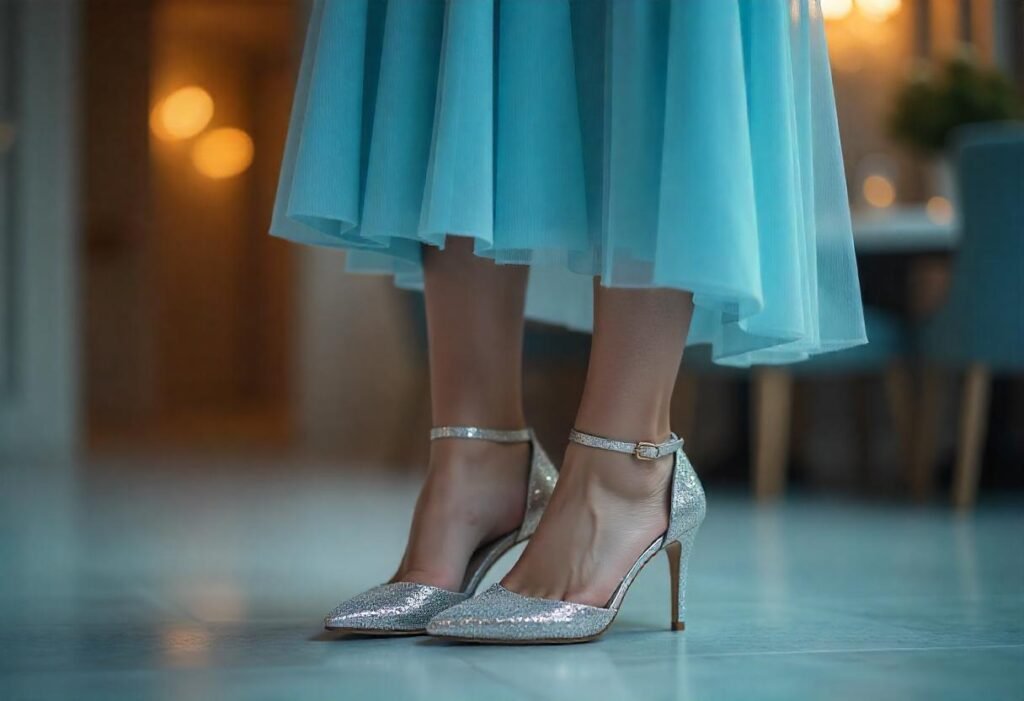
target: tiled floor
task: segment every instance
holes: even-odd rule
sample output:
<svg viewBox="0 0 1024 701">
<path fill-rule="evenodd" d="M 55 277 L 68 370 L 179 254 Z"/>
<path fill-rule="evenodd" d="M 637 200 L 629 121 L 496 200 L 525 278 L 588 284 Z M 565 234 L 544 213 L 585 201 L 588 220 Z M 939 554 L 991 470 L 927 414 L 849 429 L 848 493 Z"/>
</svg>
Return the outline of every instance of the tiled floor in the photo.
<svg viewBox="0 0 1024 701">
<path fill-rule="evenodd" d="M 552 647 L 479 647 L 441 643 L 427 639 L 334 639 L 320 632 L 319 619 L 337 600 L 389 577 L 402 543 L 417 481 L 285 460 L 176 460 L 165 458 L 78 469 L 8 464 L 0 475 L 0 699 L 431 699 L 653 699 L 750 700 L 1024 699 L 1024 500 L 990 500 L 971 518 L 957 518 L 945 509 L 793 497 L 777 508 L 756 508 L 743 495 L 709 490 L 709 514 L 692 559 L 687 632 L 668 633 L 668 580 L 664 563 L 647 568 L 634 587 L 612 632 L 594 644 Z"/>
</svg>

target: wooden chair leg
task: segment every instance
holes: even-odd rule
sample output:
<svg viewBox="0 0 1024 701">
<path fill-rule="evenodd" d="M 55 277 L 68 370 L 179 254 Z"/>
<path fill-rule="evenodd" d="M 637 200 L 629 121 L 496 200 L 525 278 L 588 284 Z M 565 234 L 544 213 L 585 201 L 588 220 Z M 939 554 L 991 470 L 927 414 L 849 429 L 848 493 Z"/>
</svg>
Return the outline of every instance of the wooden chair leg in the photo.
<svg viewBox="0 0 1024 701">
<path fill-rule="evenodd" d="M 935 368 L 926 368 L 923 373 L 918 403 L 915 412 L 914 446 L 913 459 L 909 467 L 909 483 L 912 497 L 919 501 L 927 499 L 933 490 L 935 465 L 937 450 L 938 431 L 943 393 L 944 376 Z"/>
<path fill-rule="evenodd" d="M 956 507 L 962 509 L 972 509 L 975 503 L 987 428 L 991 380 L 990 368 L 980 364 L 974 364 L 968 368 L 964 381 L 960 410 L 957 448 L 953 487 L 953 502 Z"/>
<path fill-rule="evenodd" d="M 913 465 L 915 450 L 914 411 L 913 400 L 913 381 L 910 373 L 905 364 L 898 362 L 892 364 L 887 368 L 884 381 L 887 403 L 897 435 L 903 466 Z"/>
<path fill-rule="evenodd" d="M 755 372 L 752 379 L 751 426 L 754 433 L 752 443 L 752 460 L 754 492 L 758 501 L 767 501 L 778 497 L 784 488 L 789 458 L 790 432 L 793 385 L 792 375 L 783 369 L 763 368 Z"/>
</svg>

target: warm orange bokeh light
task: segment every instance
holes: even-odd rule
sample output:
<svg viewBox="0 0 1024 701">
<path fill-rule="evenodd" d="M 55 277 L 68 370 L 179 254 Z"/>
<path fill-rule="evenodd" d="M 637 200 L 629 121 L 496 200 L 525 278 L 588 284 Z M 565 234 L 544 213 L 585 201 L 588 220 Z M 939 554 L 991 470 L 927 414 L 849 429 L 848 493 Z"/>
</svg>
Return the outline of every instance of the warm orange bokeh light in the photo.
<svg viewBox="0 0 1024 701">
<path fill-rule="evenodd" d="M 207 91 L 197 86 L 188 86 L 175 91 L 157 103 L 151 114 L 150 123 L 151 129 L 158 138 L 168 141 L 188 139 L 194 137 L 207 127 L 214 114 L 214 101 Z"/>
<path fill-rule="evenodd" d="M 939 196 L 933 196 L 928 201 L 926 207 L 926 211 L 929 218 L 933 221 L 939 224 L 945 224 L 950 223 L 953 219 L 954 212 L 952 204 L 949 199 Z"/>
<path fill-rule="evenodd" d="M 901 6 L 901 0 L 857 0 L 857 6 L 861 13 L 868 18 L 875 21 L 885 21 L 898 12 Z"/>
<path fill-rule="evenodd" d="M 880 22 L 886 20 L 899 11 L 902 5 L 902 0 L 820 0 L 821 12 L 825 20 L 844 20 L 852 14 L 855 6 L 863 16 L 870 20 Z"/>
<path fill-rule="evenodd" d="M 886 208 L 890 206 L 895 202 L 896 196 L 895 187 L 891 180 L 884 176 L 875 174 L 869 176 L 864 180 L 863 187 L 863 194 L 866 201 L 870 206 L 877 208 Z"/>
<path fill-rule="evenodd" d="M 214 179 L 222 179 L 237 176 L 248 169 L 254 159 L 254 145 L 252 139 L 246 132 L 236 128 L 219 128 L 204 134 L 193 146 L 191 157 L 194 165 L 201 174 Z"/>
<path fill-rule="evenodd" d="M 853 0 L 821 0 L 821 8 L 822 14 L 825 20 L 836 20 L 843 19 L 849 15 L 853 8 Z"/>
</svg>

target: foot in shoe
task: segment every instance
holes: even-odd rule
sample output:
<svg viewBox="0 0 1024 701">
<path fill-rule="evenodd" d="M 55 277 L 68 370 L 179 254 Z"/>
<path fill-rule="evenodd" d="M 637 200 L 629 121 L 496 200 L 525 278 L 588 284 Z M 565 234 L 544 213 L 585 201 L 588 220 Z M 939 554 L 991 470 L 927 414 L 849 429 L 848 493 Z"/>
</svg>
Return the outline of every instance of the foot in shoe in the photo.
<svg viewBox="0 0 1024 701">
<path fill-rule="evenodd" d="M 639 462 L 633 456 L 569 443 L 554 493 L 537 530 L 520 559 L 501 583 L 507 589 L 526 596 L 566 601 L 604 607 L 639 556 L 666 530 L 668 523 L 668 492 L 672 475 L 673 455 L 655 461 Z"/>
<path fill-rule="evenodd" d="M 425 584 L 452 591 L 460 591 L 469 559 L 479 546 L 517 529 L 522 522 L 525 508 L 524 489 L 529 468 L 530 443 L 496 443 L 480 440 L 450 439 L 432 442 L 428 474 L 416 504 L 407 547 L 399 568 L 391 581 Z"/>
</svg>

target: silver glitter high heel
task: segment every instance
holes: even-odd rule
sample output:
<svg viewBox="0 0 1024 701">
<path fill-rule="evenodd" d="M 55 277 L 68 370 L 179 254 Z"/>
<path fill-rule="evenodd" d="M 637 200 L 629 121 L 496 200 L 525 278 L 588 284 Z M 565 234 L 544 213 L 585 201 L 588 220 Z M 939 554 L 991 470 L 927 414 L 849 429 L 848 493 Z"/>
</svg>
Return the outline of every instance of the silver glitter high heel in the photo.
<svg viewBox="0 0 1024 701">
<path fill-rule="evenodd" d="M 663 444 L 618 441 L 573 430 L 570 434 L 570 441 L 590 447 L 632 454 L 640 462 L 652 461 L 674 453 L 675 458 L 670 493 L 669 525 L 665 533 L 654 541 L 637 559 L 620 583 L 604 607 L 524 596 L 496 584 L 477 597 L 447 609 L 430 620 L 426 631 L 431 635 L 464 642 L 518 644 L 586 642 L 598 638 L 610 627 L 630 586 L 642 568 L 662 549 L 668 555 L 672 598 L 672 630 L 684 630 L 687 563 L 697 531 L 705 516 L 706 504 L 703 488 L 682 448 L 683 441 L 673 434 Z"/>
<path fill-rule="evenodd" d="M 434 615 L 469 598 L 474 593 L 489 569 L 510 549 L 532 535 L 549 500 L 557 479 L 557 471 L 530 429 L 504 430 L 459 426 L 444 426 L 431 429 L 430 440 L 455 438 L 484 440 L 502 443 L 530 442 L 531 447 L 530 468 L 528 473 L 524 518 L 519 528 L 478 548 L 470 558 L 460 590 L 452 591 L 420 583 L 393 581 L 377 586 L 342 603 L 327 615 L 323 624 L 327 630 L 355 634 L 396 636 L 423 634 L 427 623 Z"/>
</svg>

